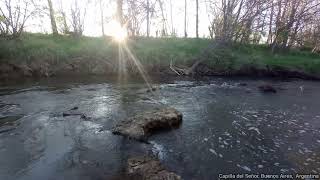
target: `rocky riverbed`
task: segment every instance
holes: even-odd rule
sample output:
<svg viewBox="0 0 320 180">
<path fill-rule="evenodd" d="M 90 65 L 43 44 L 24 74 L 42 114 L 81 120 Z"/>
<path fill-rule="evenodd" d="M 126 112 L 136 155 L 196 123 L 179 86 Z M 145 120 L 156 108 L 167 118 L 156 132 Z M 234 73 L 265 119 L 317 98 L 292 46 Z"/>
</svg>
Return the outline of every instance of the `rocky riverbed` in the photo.
<svg viewBox="0 0 320 180">
<path fill-rule="evenodd" d="M 0 87 L 0 179 L 16 180 L 51 179 L 122 179 L 126 176 L 129 160 L 138 157 L 152 157 L 152 160 L 137 161 L 157 164 L 166 172 L 175 174 L 183 179 L 211 179 L 221 174 L 237 173 L 292 174 L 298 173 L 311 174 L 320 174 L 320 115 L 319 111 L 320 87 L 318 82 L 297 80 L 253 79 L 228 79 L 224 78 L 188 79 L 170 79 L 155 81 L 154 85 L 158 87 L 156 91 L 147 92 L 147 88 L 143 81 L 133 80 L 124 85 L 110 79 L 89 78 L 63 81 L 55 79 L 47 79 L 16 84 L 12 83 Z M 155 133 L 148 137 L 148 143 L 143 143 L 112 134 L 112 130 L 123 120 L 127 120 L 142 114 L 171 106 L 183 115 L 183 121 L 179 128 Z M 260 87 L 267 85 L 273 87 L 277 93 L 265 93 Z"/>
<path fill-rule="evenodd" d="M 182 114 L 174 108 L 157 108 L 157 109 L 139 114 L 125 120 L 116 125 L 116 127 L 112 130 L 114 134 L 121 135 L 135 140 L 147 142 L 147 138 L 151 135 L 156 131 L 159 130 L 172 129 L 178 127 L 182 122 Z"/>
</svg>

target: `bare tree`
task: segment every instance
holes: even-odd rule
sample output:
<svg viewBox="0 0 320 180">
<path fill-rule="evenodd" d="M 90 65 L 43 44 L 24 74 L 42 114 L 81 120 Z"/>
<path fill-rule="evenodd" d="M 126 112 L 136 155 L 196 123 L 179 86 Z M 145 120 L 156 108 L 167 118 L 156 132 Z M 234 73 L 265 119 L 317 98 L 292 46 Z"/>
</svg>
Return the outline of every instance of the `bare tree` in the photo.
<svg viewBox="0 0 320 180">
<path fill-rule="evenodd" d="M 216 38 L 225 43 L 238 42 L 249 43 L 251 35 L 259 35 L 261 32 L 261 28 L 266 23 L 260 23 L 261 19 L 265 19 L 260 16 L 265 16 L 265 12 L 268 8 L 267 4 L 267 0 L 222 0 L 221 3 L 216 2 L 212 2 L 211 8 L 214 18 L 211 23 L 210 30 L 215 37 Z"/>
<path fill-rule="evenodd" d="M 3 0 L 1 1 L 0 2 L 0 30 L 1 36 L 9 36 L 13 38 L 15 38 L 19 37 L 24 30 L 25 26 L 26 23 L 29 18 L 35 15 L 39 11 L 35 5 L 34 2 L 25 0 L 24 1 L 14 0 Z"/>
<path fill-rule="evenodd" d="M 69 34 L 70 32 L 70 31 L 67 21 L 67 16 L 65 12 L 65 10 L 63 6 L 62 0 L 60 0 L 59 2 L 58 12 L 56 16 L 56 20 L 59 33 L 60 31 L 63 34 Z"/>
<path fill-rule="evenodd" d="M 167 19 L 165 13 L 164 4 L 163 0 L 157 0 L 157 2 L 158 2 L 161 14 L 161 25 L 162 23 L 161 35 L 162 37 L 167 36 Z"/>
<path fill-rule="evenodd" d="M 316 46 L 315 43 L 307 39 L 305 34 L 313 35 L 312 31 L 317 32 L 317 27 L 314 23 L 320 11 L 320 2 L 317 0 L 223 0 L 220 2 L 212 0 L 214 1 L 210 1 L 210 7 L 214 18 L 213 18 L 209 29 L 211 37 L 215 36 L 215 38 L 228 43 L 234 42 L 247 43 L 259 43 L 262 36 L 267 36 L 267 42 L 272 48 L 272 52 L 288 49 L 293 46 L 304 46 L 307 42 Z M 318 37 L 314 36 L 315 40 Z"/>
<path fill-rule="evenodd" d="M 186 39 L 188 35 L 187 32 L 187 0 L 185 0 L 184 15 L 184 36 Z"/>
<path fill-rule="evenodd" d="M 128 12 L 125 12 L 125 19 L 127 28 L 130 36 L 135 36 L 140 34 L 140 30 L 143 23 L 146 23 L 146 36 L 150 38 L 151 28 L 151 21 L 155 18 L 159 18 L 156 6 L 157 5 L 159 5 L 160 0 L 128 0 L 126 1 L 126 5 Z M 161 8 L 161 6 L 158 10 L 160 10 L 162 15 L 163 14 Z"/>
<path fill-rule="evenodd" d="M 311 23 L 315 16 L 320 10 L 320 2 L 317 0 L 306 0 L 302 1 L 298 0 L 277 0 L 275 11 L 277 11 L 277 15 L 274 24 L 275 28 L 273 38 L 272 45 L 272 49 L 273 53 L 277 48 L 281 50 L 290 48 L 292 46 L 296 43 L 296 38 L 299 29 L 303 28 L 305 26 L 309 23 Z"/>
<path fill-rule="evenodd" d="M 47 0 L 49 9 L 49 13 L 51 24 L 52 32 L 55 36 L 56 35 L 58 34 L 57 23 L 56 25 L 55 14 L 54 9 L 52 3 L 52 1 L 51 0 Z"/>
<path fill-rule="evenodd" d="M 102 0 L 99 0 L 100 15 L 101 20 L 101 24 L 102 36 L 105 36 L 104 21 L 104 11 L 102 3 Z"/>
<path fill-rule="evenodd" d="M 214 34 L 216 38 L 224 42 L 231 42 L 234 36 L 235 32 L 235 28 L 239 23 L 239 16 L 243 7 L 243 0 L 239 1 L 240 0 L 221 0 L 221 4 L 213 3 L 212 10 L 213 13 L 215 18 L 213 19 L 211 29 Z"/>
<path fill-rule="evenodd" d="M 143 22 L 148 15 L 150 19 L 152 15 L 152 11 L 147 8 L 148 7 L 146 3 L 143 1 L 131 0 L 127 0 L 128 6 L 128 14 L 126 17 L 127 24 L 127 28 L 129 32 L 129 35 L 134 37 L 140 34 L 140 30 Z M 147 32 L 148 30 L 148 26 L 150 26 L 150 24 L 147 20 Z M 149 15 L 148 13 L 147 11 L 149 11 Z"/>
<path fill-rule="evenodd" d="M 85 6 L 81 7 L 79 6 L 78 1 L 79 0 L 75 0 L 71 8 L 71 19 L 73 30 L 73 34 L 78 37 L 81 36 L 82 36 L 84 29 L 84 20 L 86 16 L 86 10 L 88 3 L 88 1 Z"/>
<path fill-rule="evenodd" d="M 299 24 L 299 25 L 298 29 L 296 25 L 290 38 L 289 45 L 289 49 L 291 46 L 302 47 L 303 47 L 310 50 L 315 53 L 319 53 L 320 51 L 320 6 L 313 11 L 309 12 L 313 15 L 311 16 L 307 16 L 303 18 Z"/>
<path fill-rule="evenodd" d="M 117 12 L 116 16 L 117 20 L 121 25 L 122 26 L 125 24 L 123 12 L 123 0 L 117 0 Z"/>
<path fill-rule="evenodd" d="M 271 5 L 269 19 L 269 29 L 267 43 L 270 44 L 272 43 L 273 35 L 273 30 L 272 30 L 274 15 L 274 0 L 271 0 Z"/>
<path fill-rule="evenodd" d="M 172 0 L 170 0 L 170 12 L 171 26 L 171 36 L 176 36 L 175 29 L 173 23 L 174 25 L 173 20 L 173 6 L 172 8 L 173 4 L 172 6 Z"/>
<path fill-rule="evenodd" d="M 147 13 L 147 37 L 151 36 L 150 35 L 150 8 L 151 10 L 150 5 L 150 1 L 148 0 L 147 1 L 146 9 Z"/>
<path fill-rule="evenodd" d="M 67 19 L 66 15 L 64 11 L 59 12 L 61 13 L 61 21 L 63 26 L 62 31 L 65 35 L 66 34 L 70 32 L 69 27 L 67 23 Z"/>
<path fill-rule="evenodd" d="M 199 38 L 199 0 L 196 0 L 196 38 Z"/>
</svg>

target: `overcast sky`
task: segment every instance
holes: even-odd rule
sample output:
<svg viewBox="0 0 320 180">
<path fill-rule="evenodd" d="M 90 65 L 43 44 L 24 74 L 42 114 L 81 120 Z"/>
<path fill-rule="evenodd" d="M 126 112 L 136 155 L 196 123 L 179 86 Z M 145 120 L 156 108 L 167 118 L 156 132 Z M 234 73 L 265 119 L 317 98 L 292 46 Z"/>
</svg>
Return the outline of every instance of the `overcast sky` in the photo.
<svg viewBox="0 0 320 180">
<path fill-rule="evenodd" d="M 97 0 L 91 0 L 90 6 L 87 6 L 87 14 L 85 20 L 85 29 L 84 34 L 88 36 L 101 36 L 101 23 L 99 7 L 93 2 Z M 172 0 L 173 10 L 173 23 L 179 37 L 184 35 L 184 0 Z M 50 20 L 48 16 L 43 16 L 45 17 L 30 19 L 27 24 L 27 31 L 38 32 L 51 33 L 50 24 Z M 209 21 L 205 0 L 199 0 L 200 5 L 199 10 L 199 33 L 201 37 L 209 35 L 208 31 Z M 195 7 L 195 0 L 187 0 L 188 5 L 187 8 L 188 13 L 187 16 L 188 20 L 188 24 L 187 29 L 189 37 L 195 37 L 195 24 L 196 20 L 195 16 L 196 14 Z M 66 11 L 68 16 L 70 16 L 70 9 L 71 5 L 74 0 L 52 0 L 54 8 L 57 12 L 61 7 Z M 111 19 L 115 13 L 116 7 L 116 0 L 106 0 L 105 13 L 106 19 Z M 168 31 L 171 32 L 171 22 L 170 13 L 169 0 L 164 0 L 167 1 L 165 9 L 167 14 L 168 24 Z M 155 36 L 155 31 L 157 30 L 156 25 L 160 26 L 158 21 L 153 21 L 151 28 L 151 34 Z M 110 24 L 105 24 L 106 35 L 110 33 Z M 85 0 L 78 0 L 81 7 L 86 5 Z M 142 31 L 145 32 L 145 25 L 142 26 Z M 44 5 L 46 5 L 46 0 L 43 0 Z M 67 23 L 70 24 L 70 22 Z"/>
</svg>

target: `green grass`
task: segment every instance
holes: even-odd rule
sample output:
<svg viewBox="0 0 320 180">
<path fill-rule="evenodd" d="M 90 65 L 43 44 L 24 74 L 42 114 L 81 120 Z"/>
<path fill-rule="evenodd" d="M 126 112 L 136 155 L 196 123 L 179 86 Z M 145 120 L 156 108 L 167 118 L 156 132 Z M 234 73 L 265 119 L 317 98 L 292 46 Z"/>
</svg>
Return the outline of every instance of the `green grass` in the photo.
<svg viewBox="0 0 320 180">
<path fill-rule="evenodd" d="M 233 47 L 235 56 L 237 60 L 243 63 L 246 62 L 252 64 L 256 66 L 260 66 L 281 67 L 290 69 L 301 70 L 309 73 L 313 73 L 320 74 L 320 55 L 316 54 L 306 51 L 295 50 L 291 50 L 287 52 L 275 54 L 272 54 L 269 48 L 265 45 L 245 45 L 238 46 L 240 45 Z"/>
<path fill-rule="evenodd" d="M 188 39 L 168 38 L 158 39 L 154 38 L 150 39 L 143 38 L 138 40 L 129 42 L 129 46 L 133 49 L 133 51 L 142 62 L 146 63 L 169 64 L 171 60 L 176 64 L 189 64 L 193 59 L 195 57 L 199 56 L 203 49 L 207 47 L 210 43 L 210 40 L 204 39 Z"/>
<path fill-rule="evenodd" d="M 320 56 L 306 51 L 293 50 L 282 54 L 271 54 L 269 48 L 264 45 L 235 45 L 230 48 L 221 48 L 213 49 L 205 54 L 202 52 L 214 41 L 207 39 L 193 39 L 171 38 L 136 38 L 138 39 L 128 41 L 128 46 L 136 57 L 145 65 L 159 65 L 168 66 L 171 60 L 177 65 L 190 65 L 194 61 L 201 58 L 211 67 L 217 69 L 236 69 L 248 65 L 260 67 L 273 66 L 300 70 L 311 73 L 320 74 Z M 118 57 L 118 45 L 109 38 L 103 38 L 83 37 L 79 39 L 75 39 L 67 36 L 55 36 L 39 34 L 25 34 L 18 40 L 10 40 L 0 39 L 0 61 L 6 61 L 20 63 L 29 63 L 42 61 L 49 62 L 53 65 L 79 58 L 80 57 L 86 59 L 89 64 L 91 59 L 104 59 L 113 61 L 117 61 Z"/>
</svg>

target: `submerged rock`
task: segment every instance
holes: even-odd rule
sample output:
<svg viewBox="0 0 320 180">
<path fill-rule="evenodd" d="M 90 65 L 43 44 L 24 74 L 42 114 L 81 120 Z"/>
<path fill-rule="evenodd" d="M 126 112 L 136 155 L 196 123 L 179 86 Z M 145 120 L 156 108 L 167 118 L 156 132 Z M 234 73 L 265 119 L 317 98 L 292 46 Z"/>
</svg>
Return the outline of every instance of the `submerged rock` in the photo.
<svg viewBox="0 0 320 180">
<path fill-rule="evenodd" d="M 167 171 L 160 162 L 159 160 L 152 158 L 144 156 L 143 157 L 129 158 L 128 163 L 127 172 L 129 176 L 133 176 L 141 179 L 148 180 L 181 180 L 181 177 L 172 172 Z"/>
<path fill-rule="evenodd" d="M 142 113 L 135 116 L 119 123 L 113 130 L 113 134 L 120 135 L 141 141 L 146 141 L 149 136 L 157 130 L 174 128 L 180 125 L 182 121 L 182 115 L 180 112 L 173 108 L 162 108 L 164 109 L 159 109 Z"/>
<path fill-rule="evenodd" d="M 272 85 L 268 84 L 263 84 L 265 85 L 262 85 L 258 87 L 262 92 L 269 93 L 277 93 L 277 91 Z"/>
<path fill-rule="evenodd" d="M 72 107 L 74 108 L 70 109 L 71 111 L 76 110 L 78 110 L 80 108 L 76 106 L 77 107 Z"/>
<path fill-rule="evenodd" d="M 157 90 L 161 88 L 156 87 L 152 87 L 146 90 L 147 93 L 158 91 Z"/>
<path fill-rule="evenodd" d="M 249 85 L 246 83 L 238 83 L 238 86 L 244 86 L 242 87 L 247 86 Z"/>
<path fill-rule="evenodd" d="M 63 117 L 76 116 L 80 116 L 81 118 L 82 119 L 88 121 L 92 119 L 89 117 L 87 117 L 87 115 L 83 113 L 76 111 L 80 108 L 76 106 L 77 107 L 74 107 L 68 111 L 67 112 L 63 112 L 62 115 Z"/>
</svg>

